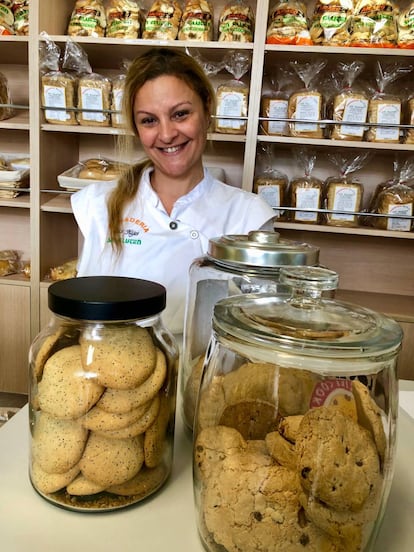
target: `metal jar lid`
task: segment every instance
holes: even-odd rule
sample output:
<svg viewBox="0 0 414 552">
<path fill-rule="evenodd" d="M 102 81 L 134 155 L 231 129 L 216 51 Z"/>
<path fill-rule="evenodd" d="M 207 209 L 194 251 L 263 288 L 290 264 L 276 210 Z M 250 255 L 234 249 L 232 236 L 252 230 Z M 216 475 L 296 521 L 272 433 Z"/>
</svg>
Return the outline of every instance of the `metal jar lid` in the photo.
<svg viewBox="0 0 414 552">
<path fill-rule="evenodd" d="M 289 265 L 303 265 L 314 266 L 318 264 L 319 258 L 319 248 L 309 244 L 281 238 L 279 233 L 266 231 L 252 231 L 245 235 L 226 235 L 209 240 L 208 256 L 218 263 L 266 268 L 274 268 Z"/>
<path fill-rule="evenodd" d="M 48 287 L 48 305 L 51 311 L 59 315 L 75 319 L 97 321 L 111 321 L 130 320 L 144 318 L 158 314 L 165 308 L 166 300 L 166 289 L 160 284 L 147 280 L 123 277 L 101 276 L 91 276 L 66 279 L 52 284 Z"/>
</svg>

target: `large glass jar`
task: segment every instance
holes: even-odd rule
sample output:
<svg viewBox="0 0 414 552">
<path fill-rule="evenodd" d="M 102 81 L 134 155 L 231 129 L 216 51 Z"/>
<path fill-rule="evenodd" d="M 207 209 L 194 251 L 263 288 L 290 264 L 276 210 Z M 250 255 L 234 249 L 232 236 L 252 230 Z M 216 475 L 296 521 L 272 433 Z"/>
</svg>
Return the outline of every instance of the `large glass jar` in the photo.
<svg viewBox="0 0 414 552">
<path fill-rule="evenodd" d="M 93 512 L 118 509 L 137 502 L 158 490 L 169 476 L 172 465 L 178 355 L 178 349 L 173 337 L 162 325 L 160 315 L 165 306 L 166 292 L 164 287 L 154 282 L 130 278 L 102 276 L 75 278 L 53 283 L 48 289 L 48 305 L 53 314 L 49 324 L 34 340 L 29 353 L 30 373 L 30 480 L 35 490 L 48 501 L 72 510 Z"/>
<path fill-rule="evenodd" d="M 227 235 L 210 239 L 207 254 L 194 260 L 189 271 L 189 285 L 187 297 L 181 368 L 181 388 L 183 399 L 183 417 L 186 428 L 192 431 L 196 401 L 205 354 L 211 333 L 211 323 L 214 306 L 218 300 L 233 295 L 249 293 L 267 292 L 275 295 L 288 294 L 288 289 L 279 280 L 281 266 L 316 266 L 319 262 L 319 248 L 308 244 L 281 238 L 278 232 L 260 231 L 253 231 L 246 235 Z"/>
<path fill-rule="evenodd" d="M 198 529 L 206 550 L 221 552 L 296 552 L 300 551 L 365 552 L 372 550 L 383 515 L 393 476 L 398 403 L 396 364 L 403 333 L 395 321 L 367 309 L 321 297 L 322 291 L 336 287 L 337 273 L 317 267 L 293 267 L 281 270 L 281 280 L 293 288 L 289 299 L 263 294 L 252 294 L 229 297 L 218 302 L 214 309 L 212 336 L 201 384 L 194 427 L 194 490 Z"/>
</svg>

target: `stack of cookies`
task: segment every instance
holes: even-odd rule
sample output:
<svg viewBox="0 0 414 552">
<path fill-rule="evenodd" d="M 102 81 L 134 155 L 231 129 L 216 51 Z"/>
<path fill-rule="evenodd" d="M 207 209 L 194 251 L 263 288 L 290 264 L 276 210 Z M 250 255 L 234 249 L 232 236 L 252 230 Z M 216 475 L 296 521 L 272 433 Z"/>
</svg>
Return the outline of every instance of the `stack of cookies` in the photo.
<svg viewBox="0 0 414 552">
<path fill-rule="evenodd" d="M 386 460 L 387 440 L 382 419 L 385 415 L 372 398 L 368 387 L 357 379 L 323 377 L 305 370 L 281 368 L 273 364 L 246 362 L 234 371 L 214 377 L 201 388 L 195 428 L 194 471 L 199 531 L 208 550 L 234 552 L 296 552 L 302 550 L 318 552 L 363 552 L 370 538 L 381 508 Z"/>
</svg>

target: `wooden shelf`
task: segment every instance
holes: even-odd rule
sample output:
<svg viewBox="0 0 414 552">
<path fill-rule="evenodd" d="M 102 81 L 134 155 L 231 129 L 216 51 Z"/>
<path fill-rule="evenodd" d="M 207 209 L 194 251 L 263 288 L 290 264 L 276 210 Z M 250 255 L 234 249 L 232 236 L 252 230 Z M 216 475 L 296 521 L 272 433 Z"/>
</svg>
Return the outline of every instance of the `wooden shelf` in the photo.
<svg viewBox="0 0 414 552">
<path fill-rule="evenodd" d="M 338 289 L 335 294 L 335 298 L 342 301 L 357 304 L 366 308 L 380 312 L 400 322 L 405 322 L 414 323 L 414 297 L 409 297 L 405 295 L 399 295 L 375 293 L 371 293 L 349 290 Z"/>
<path fill-rule="evenodd" d="M 383 150 L 396 151 L 401 151 L 414 152 L 414 144 L 369 142 L 363 141 L 350 141 L 332 140 L 328 138 L 324 139 L 303 138 L 295 137 L 273 136 L 260 134 L 257 138 L 258 142 L 283 144 L 290 145 L 303 145 L 333 148 L 352 148 L 360 150 L 363 149 L 377 151 Z"/>
<path fill-rule="evenodd" d="M 368 236 L 386 238 L 397 238 L 409 240 L 414 239 L 414 232 L 403 232 L 384 230 L 380 230 L 372 228 L 360 227 L 346 227 L 322 225 L 313 224 L 297 223 L 283 222 L 275 221 L 275 227 L 277 231 L 282 229 L 315 232 L 334 234 L 345 234 L 353 236 Z"/>
<path fill-rule="evenodd" d="M 30 194 L 26 193 L 20 193 L 22 194 L 14 198 L 8 199 L 0 199 L 0 207 L 8 207 L 28 209 L 30 208 Z"/>
</svg>

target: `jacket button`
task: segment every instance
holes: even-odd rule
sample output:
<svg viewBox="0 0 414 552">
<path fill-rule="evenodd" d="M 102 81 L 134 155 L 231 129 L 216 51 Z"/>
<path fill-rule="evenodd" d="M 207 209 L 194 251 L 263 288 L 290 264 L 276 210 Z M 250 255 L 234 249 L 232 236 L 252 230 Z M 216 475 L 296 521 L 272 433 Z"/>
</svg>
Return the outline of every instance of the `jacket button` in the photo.
<svg viewBox="0 0 414 552">
<path fill-rule="evenodd" d="M 177 222 L 173 221 L 171 222 L 170 222 L 169 226 L 171 230 L 173 230 L 177 229 L 178 226 Z"/>
<path fill-rule="evenodd" d="M 192 230 L 190 233 L 190 237 L 193 239 L 197 239 L 199 236 L 199 232 L 195 230 Z"/>
</svg>

